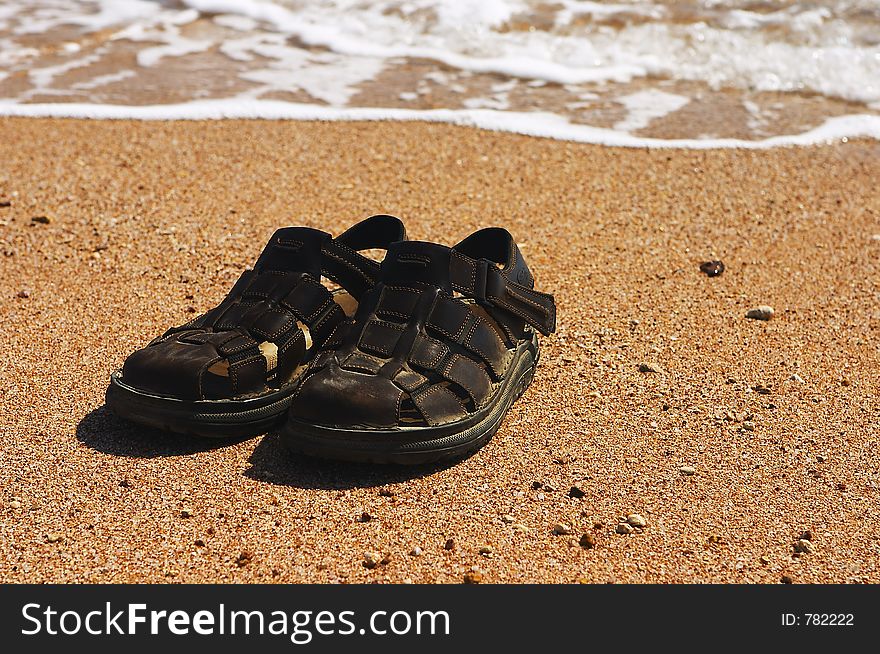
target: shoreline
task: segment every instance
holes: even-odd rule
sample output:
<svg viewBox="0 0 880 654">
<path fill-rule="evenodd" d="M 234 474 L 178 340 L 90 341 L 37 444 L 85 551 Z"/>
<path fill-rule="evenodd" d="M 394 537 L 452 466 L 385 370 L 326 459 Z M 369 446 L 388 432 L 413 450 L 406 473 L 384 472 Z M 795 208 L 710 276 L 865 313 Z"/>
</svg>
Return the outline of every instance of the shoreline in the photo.
<svg viewBox="0 0 880 654">
<path fill-rule="evenodd" d="M 721 138 L 660 138 L 636 135 L 613 129 L 573 123 L 561 116 L 551 114 L 480 109 L 443 109 L 421 110 L 382 107 L 342 108 L 277 100 L 241 99 L 207 99 L 175 104 L 143 105 L 126 105 L 75 103 L 22 104 L 0 100 L 0 118 L 131 120 L 142 121 L 267 120 L 314 122 L 413 123 L 440 124 L 582 144 L 630 148 L 705 150 L 731 149 L 760 150 L 781 147 L 827 145 L 862 138 L 880 140 L 880 115 L 865 113 L 833 116 L 802 132 L 772 136 L 761 139 Z"/>
<path fill-rule="evenodd" d="M 198 582 L 457 583 L 476 569 L 485 582 L 624 582 L 855 583 L 880 581 L 879 533 L 868 517 L 880 508 L 880 392 L 878 338 L 880 331 L 880 142 L 870 140 L 827 146 L 757 150 L 678 150 L 609 148 L 438 124 L 257 121 L 145 122 L 0 117 L 0 248 L 2 358 L 0 540 L 4 582 Z M 134 348 L 220 299 L 278 226 L 301 223 L 336 233 L 370 213 L 392 213 L 406 220 L 412 238 L 452 243 L 483 225 L 505 225 L 521 246 L 540 288 L 557 295 L 559 333 L 542 341 L 543 355 L 533 385 L 511 410 L 495 438 L 476 454 L 452 467 L 408 469 L 318 462 L 285 454 L 274 436 L 229 443 L 206 442 L 129 426 L 101 408 L 108 376 Z M 619 519 L 637 512 L 648 522 L 642 533 L 616 534 Z M 776 308 L 771 321 L 747 320 L 746 311 L 764 303 Z M 698 271 L 701 261 L 721 259 L 727 271 L 712 279 Z M 368 570 L 363 564 L 365 551 L 391 555 L 388 563 Z M 812 552 L 795 551 L 807 530 Z M 571 526 L 571 535 L 554 535 L 557 522 Z M 578 544 L 589 533 L 595 547 Z M 660 372 L 639 372 L 644 362 Z"/>
</svg>

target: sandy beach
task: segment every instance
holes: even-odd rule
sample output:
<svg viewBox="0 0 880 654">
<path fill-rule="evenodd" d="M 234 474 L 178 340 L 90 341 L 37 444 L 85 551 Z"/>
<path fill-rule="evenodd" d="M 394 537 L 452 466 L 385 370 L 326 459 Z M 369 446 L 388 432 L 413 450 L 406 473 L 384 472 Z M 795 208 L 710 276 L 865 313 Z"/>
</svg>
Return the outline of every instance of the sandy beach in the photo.
<svg viewBox="0 0 880 654">
<path fill-rule="evenodd" d="M 880 350 L 880 144 L 874 141 L 797 149 L 688 151 L 604 148 L 440 125 L 267 122 L 130 122 L 0 118 L 0 379 L 0 582 L 461 582 L 465 578 L 489 582 L 880 582 Z M 505 225 L 519 241 L 542 289 L 555 293 L 559 310 L 559 333 L 545 340 L 536 380 L 488 446 L 461 463 L 443 468 L 388 468 L 322 462 L 287 455 L 274 435 L 231 443 L 191 439 L 130 426 L 102 408 L 108 376 L 134 348 L 218 302 L 277 227 L 301 223 L 337 233 L 356 220 L 381 211 L 405 218 L 412 237 L 452 244 L 480 226 Z M 727 270 L 713 279 L 699 272 L 700 262 L 720 258 Z M 744 314 L 760 304 L 775 307 L 772 321 L 749 320 Z M 635 512 L 648 524 L 625 535 L 620 520 Z M 363 565 L 365 552 L 383 554 L 383 563 L 370 570 Z"/>
</svg>

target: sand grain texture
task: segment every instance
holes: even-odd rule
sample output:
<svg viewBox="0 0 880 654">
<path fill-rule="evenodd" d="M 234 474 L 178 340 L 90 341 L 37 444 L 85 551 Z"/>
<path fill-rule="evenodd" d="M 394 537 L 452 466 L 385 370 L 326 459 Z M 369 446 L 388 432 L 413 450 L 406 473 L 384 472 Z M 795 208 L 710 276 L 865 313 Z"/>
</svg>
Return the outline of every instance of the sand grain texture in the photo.
<svg viewBox="0 0 880 654">
<path fill-rule="evenodd" d="M 10 582 L 459 582 L 476 568 L 484 582 L 780 582 L 880 582 L 880 476 L 878 470 L 880 287 L 880 145 L 872 142 L 766 152 L 619 150 L 423 124 L 323 124 L 278 122 L 148 123 L 0 119 L 0 205 L 0 338 L 0 580 Z M 412 237 L 452 243 L 483 225 L 505 225 L 517 236 L 542 288 L 557 294 L 559 334 L 546 339 L 537 379 L 487 447 L 454 467 L 411 470 L 327 463 L 288 456 L 273 435 L 230 444 L 181 438 L 130 426 L 102 408 L 107 378 L 130 351 L 217 302 L 278 226 L 303 223 L 336 232 L 370 213 L 391 212 L 407 219 Z M 746 320 L 747 310 L 766 303 L 776 310 L 771 321 Z M 714 258 L 725 262 L 725 274 L 709 279 L 698 265 Z M 633 513 L 648 523 L 620 535 L 617 523 Z M 370 570 L 363 565 L 365 551 L 392 556 Z M 811 532 L 812 552 L 794 552 L 805 529 Z M 571 534 L 553 534 L 557 524 L 571 526 Z"/>
</svg>

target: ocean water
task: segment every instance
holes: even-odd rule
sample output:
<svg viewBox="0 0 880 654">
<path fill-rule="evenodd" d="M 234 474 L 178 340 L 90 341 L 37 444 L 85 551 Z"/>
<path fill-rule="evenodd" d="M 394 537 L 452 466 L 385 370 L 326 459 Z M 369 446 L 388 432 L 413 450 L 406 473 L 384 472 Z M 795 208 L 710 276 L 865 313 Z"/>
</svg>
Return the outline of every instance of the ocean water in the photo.
<svg viewBox="0 0 880 654">
<path fill-rule="evenodd" d="M 830 0 L 822 3 L 781 0 L 580 1 L 563 0 L 1 0 L 0 5 L 0 115 L 81 116 L 100 118 L 264 118 L 440 121 L 580 141 L 632 146 L 755 147 L 823 142 L 862 136 L 880 138 L 880 0 Z"/>
</svg>

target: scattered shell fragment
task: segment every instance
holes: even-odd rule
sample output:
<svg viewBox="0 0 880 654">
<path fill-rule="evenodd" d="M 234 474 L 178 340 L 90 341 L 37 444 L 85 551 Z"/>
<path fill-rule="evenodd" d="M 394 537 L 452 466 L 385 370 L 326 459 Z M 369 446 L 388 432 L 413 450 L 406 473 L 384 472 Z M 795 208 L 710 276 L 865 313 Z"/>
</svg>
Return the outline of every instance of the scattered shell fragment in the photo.
<svg viewBox="0 0 880 654">
<path fill-rule="evenodd" d="M 630 526 L 635 527 L 643 528 L 647 526 L 647 522 L 645 518 L 639 514 L 634 513 L 627 516 L 626 521 Z"/>
<path fill-rule="evenodd" d="M 376 552 L 370 551 L 364 553 L 363 558 L 363 564 L 365 568 L 371 569 L 375 568 L 379 564 L 382 559 L 382 555 Z"/>
<path fill-rule="evenodd" d="M 553 533 L 557 535 L 566 535 L 570 534 L 572 530 L 570 526 L 564 523 L 557 523 L 553 528 Z"/>
<path fill-rule="evenodd" d="M 746 318 L 758 320 L 769 321 L 775 314 L 773 307 L 766 305 L 760 305 L 749 310 L 746 314 Z"/>
<path fill-rule="evenodd" d="M 808 554 L 812 553 L 814 548 L 811 541 L 804 539 L 800 539 L 795 543 L 794 548 L 795 552 L 800 553 Z"/>
<path fill-rule="evenodd" d="M 694 467 L 690 466 L 682 466 L 679 470 L 679 471 L 682 475 L 691 476 L 695 474 L 696 470 Z"/>
</svg>

